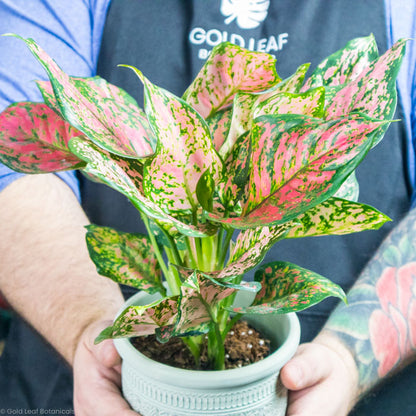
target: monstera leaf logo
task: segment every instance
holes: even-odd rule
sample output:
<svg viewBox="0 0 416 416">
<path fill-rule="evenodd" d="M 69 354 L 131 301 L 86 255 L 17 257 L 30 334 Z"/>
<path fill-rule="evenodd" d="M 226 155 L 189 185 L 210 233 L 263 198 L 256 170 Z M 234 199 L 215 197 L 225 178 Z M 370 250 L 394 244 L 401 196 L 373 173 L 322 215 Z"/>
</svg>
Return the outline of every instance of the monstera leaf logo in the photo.
<svg viewBox="0 0 416 416">
<path fill-rule="evenodd" d="M 235 20 L 238 26 L 243 29 L 252 29 L 258 27 L 261 22 L 264 21 L 267 16 L 270 0 L 221 0 L 221 13 L 226 16 L 225 23 L 228 24 Z"/>
</svg>

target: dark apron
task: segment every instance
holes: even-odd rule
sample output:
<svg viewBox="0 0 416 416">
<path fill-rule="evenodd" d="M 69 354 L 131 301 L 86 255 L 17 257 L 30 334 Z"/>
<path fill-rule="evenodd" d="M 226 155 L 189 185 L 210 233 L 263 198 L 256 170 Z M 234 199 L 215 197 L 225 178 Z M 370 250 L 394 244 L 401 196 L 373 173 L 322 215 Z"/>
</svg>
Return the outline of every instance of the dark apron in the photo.
<svg viewBox="0 0 416 416">
<path fill-rule="evenodd" d="M 291 74 L 301 63 L 310 62 L 312 69 L 329 54 L 342 47 L 352 38 L 374 33 L 381 53 L 386 50 L 384 4 L 379 0 L 293 0 L 271 1 L 268 10 L 260 9 L 266 2 L 262 2 L 245 11 L 242 4 L 236 7 L 230 1 L 204 0 L 113 0 L 107 18 L 98 66 L 98 74 L 129 92 L 140 104 L 144 101 L 141 83 L 131 70 L 116 67 L 120 63 L 136 66 L 153 82 L 180 96 L 200 69 L 209 50 L 221 40 L 233 41 L 251 49 L 260 49 L 276 55 L 278 73 L 283 78 Z M 346 291 L 351 286 L 386 234 L 394 227 L 409 208 L 410 195 L 405 172 L 405 138 L 402 123 L 392 123 L 382 143 L 373 149 L 358 169 L 357 174 L 360 185 L 360 201 L 375 206 L 395 220 L 378 231 L 369 231 L 355 235 L 322 237 L 279 242 L 266 257 L 265 261 L 288 260 L 320 273 L 342 285 Z M 14 320 L 4 356 L 0 361 L 0 392 L 8 391 L 10 400 L 3 403 L 4 394 L 0 393 L 0 407 L 47 408 L 66 408 L 71 405 L 72 391 L 69 373 L 59 361 L 51 358 L 54 354 L 48 349 L 18 321 Z M 111 226 L 124 231 L 145 231 L 137 212 L 125 197 L 105 186 L 90 182 L 81 177 L 81 193 L 85 210 L 93 223 Z M 354 415 L 415 415 L 413 394 L 416 389 L 416 365 L 382 387 L 375 399 L 373 394 L 357 408 Z M 303 342 L 312 339 L 322 326 L 336 303 L 335 299 L 329 299 L 300 314 Z M 18 351 L 23 351 L 28 361 L 20 362 Z M 33 362 L 46 363 L 33 371 Z"/>
</svg>

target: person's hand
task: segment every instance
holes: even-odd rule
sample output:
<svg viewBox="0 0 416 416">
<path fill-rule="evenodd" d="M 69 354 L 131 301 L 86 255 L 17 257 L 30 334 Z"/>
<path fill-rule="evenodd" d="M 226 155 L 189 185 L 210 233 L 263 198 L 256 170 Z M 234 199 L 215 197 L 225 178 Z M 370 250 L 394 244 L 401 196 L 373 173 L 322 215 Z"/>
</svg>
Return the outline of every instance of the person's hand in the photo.
<svg viewBox="0 0 416 416">
<path fill-rule="evenodd" d="M 76 416 L 137 416 L 138 414 L 131 410 L 127 402 L 125 402 L 121 395 L 120 388 L 121 383 L 120 368 L 121 360 L 111 340 L 107 340 L 97 345 L 94 345 L 94 340 L 101 330 L 110 325 L 112 321 L 101 321 L 90 325 L 83 333 L 80 339 L 74 358 L 73 368 L 74 376 L 74 407 Z"/>
<path fill-rule="evenodd" d="M 325 337 L 321 337 L 311 343 L 302 344 L 293 358 L 282 368 L 280 376 L 282 382 L 289 392 L 287 416 L 346 416 L 357 400 L 357 384 L 358 376 L 355 363 L 350 353 L 346 348 L 334 341 Z"/>
</svg>

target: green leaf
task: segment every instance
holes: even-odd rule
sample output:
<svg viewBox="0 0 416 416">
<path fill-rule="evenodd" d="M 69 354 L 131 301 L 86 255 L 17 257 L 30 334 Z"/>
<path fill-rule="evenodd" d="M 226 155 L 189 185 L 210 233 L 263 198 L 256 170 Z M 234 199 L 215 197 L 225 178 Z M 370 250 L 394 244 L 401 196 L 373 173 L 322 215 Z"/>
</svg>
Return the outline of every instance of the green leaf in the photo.
<svg viewBox="0 0 416 416">
<path fill-rule="evenodd" d="M 251 143 L 250 135 L 247 133 L 239 137 L 233 147 L 232 151 L 224 164 L 223 175 L 222 173 L 221 179 L 217 184 L 217 190 L 222 204 L 228 211 L 234 211 L 236 206 L 244 197 L 248 183 L 250 171 Z"/>
<path fill-rule="evenodd" d="M 352 201 L 358 201 L 359 195 L 359 185 L 355 172 L 352 172 L 337 191 L 334 196 L 339 198 L 346 199 Z"/>
<path fill-rule="evenodd" d="M 71 138 L 79 136 L 83 137 L 82 133 L 67 123 L 51 109 L 43 103 L 20 102 L 11 105 L 0 114 L 0 161 L 15 171 L 26 173 L 44 173 L 76 169 L 86 166 L 84 162 L 70 152 L 67 144 Z"/>
<path fill-rule="evenodd" d="M 242 275 L 259 264 L 270 249 L 277 241 L 287 238 L 295 238 L 331 234 L 341 235 L 369 229 L 376 229 L 383 225 L 389 218 L 370 206 L 336 198 L 331 198 L 326 201 L 307 211 L 295 219 L 280 225 L 243 230 L 239 233 L 230 256 L 229 264 L 218 274 L 219 279 Z"/>
<path fill-rule="evenodd" d="M 177 309 L 177 296 L 170 298 L 165 298 L 144 306 L 129 306 L 119 315 L 113 324 L 102 331 L 95 340 L 95 345 L 106 339 L 125 338 L 153 334 L 158 327 L 168 325 L 176 319 Z"/>
<path fill-rule="evenodd" d="M 234 313 L 257 314 L 263 314 L 274 313 L 281 314 L 299 311 L 309 307 L 321 301 L 330 296 L 334 296 L 346 301 L 346 297 L 343 291 L 339 286 L 322 276 L 316 273 L 287 262 L 275 262 L 264 265 L 258 269 L 255 275 L 255 280 L 262 283 L 262 290 L 258 292 L 254 302 L 252 306 L 245 307 L 231 308 Z"/>
<path fill-rule="evenodd" d="M 254 52 L 240 47 L 240 46 L 225 42 L 213 48 L 210 55 L 205 64 L 195 79 L 185 92 L 183 98 L 205 118 L 226 107 L 232 103 L 234 96 L 237 92 L 252 92 L 261 91 L 271 87 L 280 81 L 275 69 L 275 60 L 271 55 L 260 52 Z"/>
<path fill-rule="evenodd" d="M 196 210 L 198 203 L 196 192 L 197 184 L 202 174 L 207 170 L 216 178 L 222 170 L 222 163 L 213 145 L 209 129 L 202 117 L 187 103 L 169 92 L 153 84 L 142 75 L 140 71 L 130 66 L 141 79 L 145 87 L 145 110 L 150 123 L 158 139 L 158 147 L 154 157 L 145 163 L 145 175 L 144 186 L 145 194 L 154 202 L 169 212 L 183 215 L 191 213 Z"/>
<path fill-rule="evenodd" d="M 86 227 L 87 229 L 86 239 L 90 257 L 96 266 L 99 274 L 110 278 L 116 282 L 143 290 L 150 294 L 158 292 L 164 293 L 165 290 L 161 282 L 161 271 L 151 243 L 148 237 L 144 235 L 128 233 L 117 231 L 108 227 L 103 227 L 91 224 Z"/>
<path fill-rule="evenodd" d="M 296 218 L 297 224 L 293 224 L 284 238 L 296 238 L 310 236 L 327 235 L 332 234 L 341 235 L 358 232 L 371 229 L 378 229 L 385 223 L 391 219 L 371 206 L 347 200 L 332 197 L 327 200 L 305 212 Z"/>
<path fill-rule="evenodd" d="M 208 169 L 200 178 L 197 185 L 196 190 L 198 201 L 204 210 L 211 212 L 213 211 L 213 199 L 215 187 L 215 183 L 213 177 Z"/>
<path fill-rule="evenodd" d="M 217 112 L 212 115 L 205 120 L 208 127 L 211 133 L 212 138 L 213 142 L 214 148 L 219 152 L 225 141 L 228 135 L 229 130 L 231 125 L 232 113 L 232 109 L 226 109 Z"/>
<path fill-rule="evenodd" d="M 68 76 L 36 43 L 33 39 L 25 39 L 16 35 L 12 35 L 24 41 L 29 49 L 46 71 L 50 80 L 55 98 L 56 105 L 65 120 L 82 132 L 99 146 L 110 152 L 121 156 L 133 158 L 142 158 L 153 154 L 152 145 L 155 139 L 147 137 L 151 134 L 147 121 L 137 106 L 133 105 L 131 101 L 126 104 L 125 98 L 126 92 L 120 93 L 120 89 L 103 81 L 98 82 L 89 80 L 74 79 Z M 42 91 L 48 90 L 44 84 L 40 84 Z M 45 98 L 51 97 L 50 88 Z"/>
<path fill-rule="evenodd" d="M 158 245 L 173 248 L 173 243 L 178 250 L 186 250 L 187 248 L 185 239 L 186 237 L 182 234 L 180 234 L 174 226 L 166 227 L 166 224 L 163 224 L 149 217 L 149 227 L 150 231 L 156 239 Z"/>
</svg>

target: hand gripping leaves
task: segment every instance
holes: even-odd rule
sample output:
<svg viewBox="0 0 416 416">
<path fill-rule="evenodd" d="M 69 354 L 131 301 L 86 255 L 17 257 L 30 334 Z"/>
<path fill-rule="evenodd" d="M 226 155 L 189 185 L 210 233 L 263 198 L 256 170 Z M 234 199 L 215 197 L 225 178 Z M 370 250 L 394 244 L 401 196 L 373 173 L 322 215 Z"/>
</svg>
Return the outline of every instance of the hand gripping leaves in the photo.
<svg viewBox="0 0 416 416">
<path fill-rule="evenodd" d="M 264 53 L 252 52 L 226 42 L 215 47 L 200 72 L 181 98 L 153 84 L 138 69 L 131 67 L 145 87 L 144 112 L 126 92 L 98 77 L 85 79 L 70 77 L 31 39 L 22 39 L 49 75 L 50 82 L 37 82 L 46 103 L 15 103 L 0 115 L 0 160 L 13 169 L 27 173 L 38 173 L 77 169 L 124 194 L 138 210 L 148 230 L 148 235 L 130 234 L 95 225 L 88 225 L 86 239 L 90 255 L 99 273 L 121 283 L 152 293 L 160 293 L 161 299 L 147 306 L 129 306 L 96 340 L 154 334 L 163 342 L 174 336 L 181 336 L 192 352 L 197 364 L 204 334 L 208 335 L 208 354 L 212 369 L 222 369 L 224 365 L 223 341 L 233 322 L 244 314 L 284 313 L 302 310 L 332 295 L 347 300 L 340 287 L 316 273 L 283 261 L 260 265 L 267 251 L 278 241 L 287 238 L 351 233 L 380 227 L 388 218 L 372 207 L 357 202 L 350 196 L 358 193 L 353 171 L 371 148 L 381 139 L 393 116 L 396 104 L 395 80 L 405 48 L 405 41 L 401 40 L 379 58 L 373 36 L 353 40 L 322 62 L 305 81 L 308 65 L 301 65 L 291 77 L 281 81 L 276 72 L 274 58 Z M 233 299 L 238 290 L 257 292 L 253 304 L 245 308 L 233 308 Z M 244 273 L 257 266 L 255 282 L 244 282 Z"/>
</svg>

